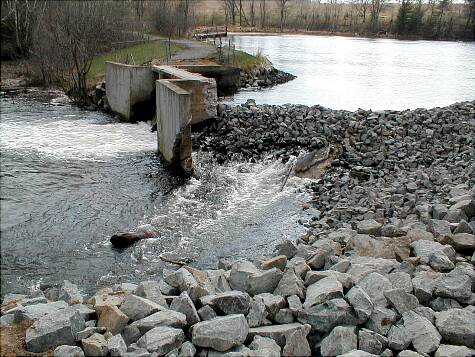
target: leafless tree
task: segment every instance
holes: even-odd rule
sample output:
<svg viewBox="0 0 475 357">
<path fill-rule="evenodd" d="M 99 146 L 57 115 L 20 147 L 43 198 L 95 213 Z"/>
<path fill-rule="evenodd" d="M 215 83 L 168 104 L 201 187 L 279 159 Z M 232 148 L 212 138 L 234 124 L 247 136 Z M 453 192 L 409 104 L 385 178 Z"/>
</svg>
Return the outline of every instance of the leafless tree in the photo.
<svg viewBox="0 0 475 357">
<path fill-rule="evenodd" d="M 285 20 L 287 13 L 287 5 L 290 0 L 279 0 L 280 21 L 280 32 L 284 32 L 283 31 L 285 24 Z"/>
<path fill-rule="evenodd" d="M 260 5 L 260 14 L 261 24 L 261 28 L 264 29 L 266 28 L 266 0 L 261 0 Z"/>
<path fill-rule="evenodd" d="M 371 6 L 370 10 L 371 12 L 370 16 L 371 22 L 371 28 L 373 32 L 377 32 L 379 29 L 379 19 L 381 11 L 384 5 L 386 0 L 371 0 Z"/>
</svg>

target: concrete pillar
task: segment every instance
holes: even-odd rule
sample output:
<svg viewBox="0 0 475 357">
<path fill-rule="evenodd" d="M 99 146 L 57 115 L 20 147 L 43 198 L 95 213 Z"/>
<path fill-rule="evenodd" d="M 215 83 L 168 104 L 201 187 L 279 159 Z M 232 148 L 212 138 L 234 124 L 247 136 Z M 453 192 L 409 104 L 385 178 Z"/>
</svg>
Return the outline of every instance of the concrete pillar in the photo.
<svg viewBox="0 0 475 357">
<path fill-rule="evenodd" d="M 193 168 L 192 163 L 191 122 L 192 118 L 191 103 L 191 93 L 166 80 L 156 81 L 157 119 L 157 131 L 159 146 L 159 150 L 163 158 L 173 166 L 178 167 L 186 173 L 191 173 Z"/>
</svg>

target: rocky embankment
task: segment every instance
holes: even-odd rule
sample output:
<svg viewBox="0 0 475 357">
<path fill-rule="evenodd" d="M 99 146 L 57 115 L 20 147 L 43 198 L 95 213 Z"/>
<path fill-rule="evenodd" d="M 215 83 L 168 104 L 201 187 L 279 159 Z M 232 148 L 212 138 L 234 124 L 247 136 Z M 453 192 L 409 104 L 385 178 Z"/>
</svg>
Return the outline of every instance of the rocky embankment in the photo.
<svg viewBox="0 0 475 357">
<path fill-rule="evenodd" d="M 76 286 L 68 282 L 36 291 L 30 295 L 6 295 L 2 307 L 2 333 L 21 323 L 33 324 L 24 331 L 26 350 L 34 352 L 54 351 L 54 356 L 311 356 L 470 356 L 475 350 L 475 290 L 474 254 L 473 143 L 475 102 L 460 103 L 444 108 L 400 112 L 334 111 L 320 107 L 288 106 L 257 106 L 250 102 L 240 108 L 221 107 L 219 120 L 196 137 L 203 148 L 215 151 L 223 159 L 260 159 L 266 156 L 283 157 L 331 145 L 340 147 L 328 170 L 311 185 L 320 214 L 305 223 L 308 231 L 303 236 L 280 242 L 273 257 L 264 257 L 254 262 L 221 260 L 217 270 L 200 270 L 187 266 L 164 270 L 162 280 L 120 285 L 99 290 L 91 297 L 84 297 Z"/>
<path fill-rule="evenodd" d="M 258 68 L 248 73 L 242 73 L 240 80 L 240 88 L 264 88 L 271 87 L 275 85 L 282 84 L 290 81 L 296 78 L 296 76 L 286 72 L 277 69 L 271 66 L 270 68 Z"/>
</svg>

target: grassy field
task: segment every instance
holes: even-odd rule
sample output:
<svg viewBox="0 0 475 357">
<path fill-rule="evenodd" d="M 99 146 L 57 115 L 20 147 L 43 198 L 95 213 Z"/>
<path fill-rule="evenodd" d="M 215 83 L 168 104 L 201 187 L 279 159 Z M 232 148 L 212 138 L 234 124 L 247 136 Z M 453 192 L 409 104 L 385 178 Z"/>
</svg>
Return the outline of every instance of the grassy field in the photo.
<svg viewBox="0 0 475 357">
<path fill-rule="evenodd" d="M 112 61 L 131 64 L 140 65 L 153 59 L 165 59 L 168 49 L 167 51 L 168 44 L 164 41 L 153 41 L 145 43 L 130 46 L 117 50 L 95 57 L 92 63 L 91 68 L 88 74 L 88 78 L 91 80 L 97 80 L 105 75 L 105 61 Z M 181 49 L 181 47 L 172 43 L 171 46 L 171 54 L 175 53 Z"/>
<path fill-rule="evenodd" d="M 238 67 L 244 72 L 250 71 L 255 67 L 260 65 L 266 62 L 265 58 L 262 54 L 258 53 L 256 55 L 252 55 L 248 53 L 241 51 L 237 50 L 233 51 L 232 48 L 230 51 L 228 47 L 223 47 L 221 51 L 222 52 L 216 51 L 215 58 L 217 62 L 224 65 L 228 65 Z"/>
</svg>

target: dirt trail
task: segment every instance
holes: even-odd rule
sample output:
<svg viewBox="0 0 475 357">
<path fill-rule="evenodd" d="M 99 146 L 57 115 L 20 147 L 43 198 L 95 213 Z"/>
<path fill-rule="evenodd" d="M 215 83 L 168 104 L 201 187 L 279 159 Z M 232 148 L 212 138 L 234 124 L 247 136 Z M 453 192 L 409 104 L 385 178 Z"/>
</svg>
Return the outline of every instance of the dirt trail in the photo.
<svg viewBox="0 0 475 357">
<path fill-rule="evenodd" d="M 170 41 L 184 48 L 172 56 L 171 61 L 194 61 L 204 59 L 210 56 L 215 50 L 213 46 L 207 43 L 193 40 L 185 39 L 176 39 Z M 167 38 L 153 35 L 149 35 L 149 39 L 154 40 L 167 40 Z"/>
</svg>

